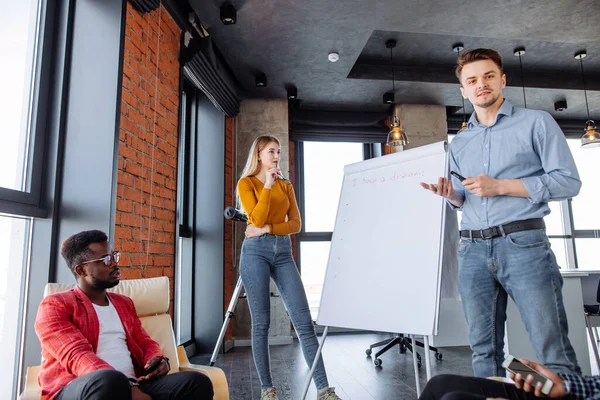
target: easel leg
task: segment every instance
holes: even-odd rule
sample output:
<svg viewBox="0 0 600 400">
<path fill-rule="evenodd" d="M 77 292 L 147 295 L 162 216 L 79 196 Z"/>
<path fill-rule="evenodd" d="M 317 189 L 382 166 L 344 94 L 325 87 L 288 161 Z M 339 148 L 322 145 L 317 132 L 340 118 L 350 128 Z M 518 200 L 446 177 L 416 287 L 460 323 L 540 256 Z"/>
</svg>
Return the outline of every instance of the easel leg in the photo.
<svg viewBox="0 0 600 400">
<path fill-rule="evenodd" d="M 241 277 L 239 277 L 235 288 L 228 308 L 225 314 L 224 322 L 210 360 L 210 366 L 214 366 L 216 360 L 224 338 L 230 319 L 233 317 L 235 308 L 239 299 L 239 296 L 243 286 Z"/>
<path fill-rule="evenodd" d="M 416 384 L 417 399 L 419 397 L 421 393 L 420 388 L 419 376 L 419 372 L 417 364 L 417 354 L 416 349 L 417 349 L 415 336 L 414 335 L 410 335 L 410 336 L 412 340 L 413 349 L 414 349 L 412 353 L 413 355 L 413 361 Z"/>
<path fill-rule="evenodd" d="M 309 374 L 309 375 L 305 384 L 303 392 L 302 399 L 303 400 L 305 399 L 313 376 L 316 369 L 317 364 L 321 355 L 323 345 L 325 341 L 328 331 L 328 327 L 327 325 L 324 329 L 323 333 L 323 337 L 320 343 L 311 368 Z"/>
<path fill-rule="evenodd" d="M 425 363 L 426 365 L 426 374 L 428 382 L 431 378 L 431 374 L 430 353 L 429 355 L 430 349 L 429 342 L 429 338 L 426 334 L 424 337 Z"/>
</svg>

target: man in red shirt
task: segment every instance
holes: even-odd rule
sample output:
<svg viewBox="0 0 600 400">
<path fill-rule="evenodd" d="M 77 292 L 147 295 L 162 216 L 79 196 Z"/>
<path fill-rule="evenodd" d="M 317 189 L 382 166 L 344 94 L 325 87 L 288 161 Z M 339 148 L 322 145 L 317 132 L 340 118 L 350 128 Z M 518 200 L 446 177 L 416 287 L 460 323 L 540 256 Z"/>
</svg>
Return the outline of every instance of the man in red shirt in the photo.
<svg viewBox="0 0 600 400">
<path fill-rule="evenodd" d="M 162 355 L 159 345 L 144 330 L 138 317 L 132 300 L 128 297 L 105 291 L 119 284 L 120 276 L 118 265 L 119 253 L 112 250 L 105 233 L 95 230 L 77 233 L 64 241 L 61 250 L 61 254 L 77 280 L 77 287 L 68 291 L 47 296 L 40 305 L 35 324 L 35 330 L 41 342 L 43 359 L 39 376 L 39 383 L 42 389 L 42 400 L 69 400 L 73 399 L 94 400 L 106 399 L 117 400 L 185 399 L 208 400 L 213 398 L 212 383 L 208 377 L 199 372 L 187 371 L 167 375 L 170 369 L 169 360 Z M 147 369 L 154 364 L 152 372 Z"/>
</svg>

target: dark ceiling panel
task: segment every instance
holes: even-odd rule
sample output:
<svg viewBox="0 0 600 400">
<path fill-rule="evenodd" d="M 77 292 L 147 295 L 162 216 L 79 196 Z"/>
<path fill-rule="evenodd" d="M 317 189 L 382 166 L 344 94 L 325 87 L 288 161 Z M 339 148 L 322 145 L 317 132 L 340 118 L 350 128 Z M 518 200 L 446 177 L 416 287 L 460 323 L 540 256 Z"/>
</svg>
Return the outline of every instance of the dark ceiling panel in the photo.
<svg viewBox="0 0 600 400">
<path fill-rule="evenodd" d="M 584 61 L 592 116 L 600 120 L 600 0 L 509 0 L 501 2 L 483 2 L 479 0 L 351 0 L 339 2 L 328 0 L 293 1 L 289 0 L 235 0 L 231 2 L 237 9 L 237 24 L 224 26 L 219 19 L 220 1 L 190 0 L 191 4 L 249 97 L 264 98 L 286 98 L 285 86 L 291 84 L 297 86 L 301 109 L 383 111 L 388 107 L 382 103 L 382 95 L 391 89 L 388 49 L 383 45 L 391 36 L 399 41 L 393 55 L 398 66 L 395 97 L 397 103 L 461 106 L 459 88 L 453 73 L 456 55 L 451 49 L 453 43 L 461 41 L 469 48 L 482 46 L 496 48 L 504 57 L 509 86 L 504 95 L 516 104 L 522 104 L 522 93 L 518 58 L 511 55 L 514 47 L 525 45 L 527 52 L 522 58 L 524 70 L 528 106 L 549 111 L 557 118 L 582 119 L 586 116 L 579 67 L 573 56 L 574 51 L 586 49 L 589 55 Z M 253 75 L 263 71 L 269 80 L 267 88 L 256 88 Z M 563 98 L 568 100 L 568 110 L 561 112 L 554 111 L 553 103 Z M 334 64 L 327 60 L 327 54 L 332 51 L 340 53 L 340 60 Z"/>
</svg>

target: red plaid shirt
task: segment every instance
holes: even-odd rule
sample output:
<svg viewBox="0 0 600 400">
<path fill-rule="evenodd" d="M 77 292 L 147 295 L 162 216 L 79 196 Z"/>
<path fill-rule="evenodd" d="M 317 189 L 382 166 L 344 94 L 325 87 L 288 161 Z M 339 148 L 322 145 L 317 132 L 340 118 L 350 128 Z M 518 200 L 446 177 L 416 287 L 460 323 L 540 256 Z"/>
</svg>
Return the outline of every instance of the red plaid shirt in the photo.
<svg viewBox="0 0 600 400">
<path fill-rule="evenodd" d="M 42 400 L 51 400 L 66 385 L 74 379 L 87 373 L 102 369 L 113 369 L 110 365 L 96 355 L 100 330 L 98 317 L 90 300 L 78 286 L 68 291 L 47 296 L 42 302 L 39 307 L 35 325 L 35 330 L 41 343 L 43 359 L 38 381 L 42 390 Z M 133 302 L 129 297 L 113 293 L 107 293 L 123 324 L 126 336 L 127 345 L 131 354 L 137 376 L 143 375 L 143 367 L 149 359 L 162 354 L 158 343 L 151 339 L 141 325 Z"/>
</svg>

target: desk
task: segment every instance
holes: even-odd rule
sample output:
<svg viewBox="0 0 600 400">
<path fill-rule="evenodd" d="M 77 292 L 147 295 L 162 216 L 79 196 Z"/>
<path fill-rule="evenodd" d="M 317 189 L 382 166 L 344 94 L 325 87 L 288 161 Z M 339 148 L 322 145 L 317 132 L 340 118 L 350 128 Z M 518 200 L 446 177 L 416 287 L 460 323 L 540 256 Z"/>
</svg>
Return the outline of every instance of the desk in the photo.
<svg viewBox="0 0 600 400">
<path fill-rule="evenodd" d="M 568 321 L 569 329 L 569 338 L 577 356 L 577 360 L 582 370 L 583 375 L 591 375 L 590 359 L 585 320 L 583 312 L 583 298 L 581 281 L 582 277 L 587 277 L 589 273 L 581 271 L 561 271 L 563 278 L 563 299 Z M 534 361 L 538 361 L 528 338 L 529 337 L 522 322 L 517 307 L 509 296 L 507 311 L 507 315 L 505 345 L 505 353 L 518 357 L 522 357 Z"/>
</svg>

